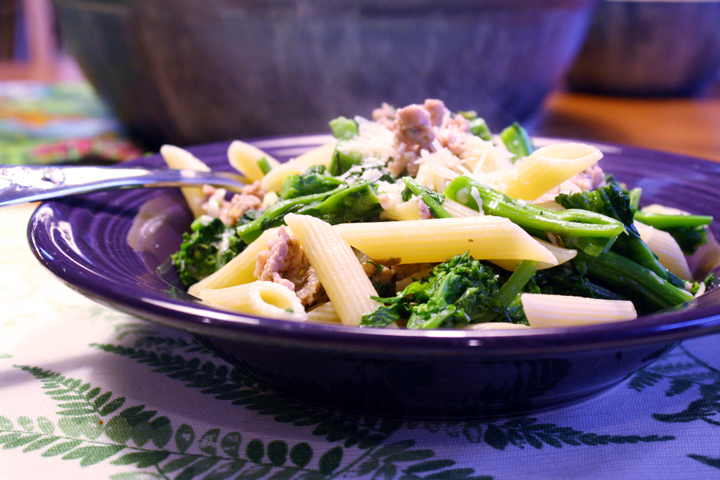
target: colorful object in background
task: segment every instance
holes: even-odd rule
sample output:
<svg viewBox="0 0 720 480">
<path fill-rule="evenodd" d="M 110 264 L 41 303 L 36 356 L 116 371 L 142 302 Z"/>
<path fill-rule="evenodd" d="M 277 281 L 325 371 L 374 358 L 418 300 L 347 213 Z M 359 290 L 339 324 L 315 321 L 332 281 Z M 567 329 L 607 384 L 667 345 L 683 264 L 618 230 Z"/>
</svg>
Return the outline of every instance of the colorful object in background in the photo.
<svg viewBox="0 0 720 480">
<path fill-rule="evenodd" d="M 32 82 L 0 82 L 0 164 L 35 164 L 88 162 L 105 163 L 130 160 L 145 153 L 122 135 L 121 127 L 95 93 L 91 86 L 85 83 L 47 84 Z"/>
</svg>

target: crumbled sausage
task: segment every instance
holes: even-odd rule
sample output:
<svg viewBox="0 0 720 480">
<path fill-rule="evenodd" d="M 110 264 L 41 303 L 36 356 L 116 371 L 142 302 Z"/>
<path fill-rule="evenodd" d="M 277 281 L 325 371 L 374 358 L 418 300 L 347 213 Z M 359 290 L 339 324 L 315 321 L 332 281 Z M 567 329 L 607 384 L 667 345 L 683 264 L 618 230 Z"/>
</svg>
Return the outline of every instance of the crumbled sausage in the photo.
<svg viewBox="0 0 720 480">
<path fill-rule="evenodd" d="M 372 113 L 372 117 L 373 121 L 382 125 L 389 129 L 392 129 L 394 123 L 396 111 L 395 108 L 384 102 L 383 102 L 380 108 L 374 109 Z"/>
<path fill-rule="evenodd" d="M 594 190 L 603 186 L 606 184 L 605 180 L 604 173 L 601 167 L 596 164 L 580 172 L 559 185 L 550 190 L 534 201 L 537 203 L 549 202 L 554 201 L 557 195 L 561 193 L 572 194 L 587 190 Z"/>
<path fill-rule="evenodd" d="M 435 135 L 431 119 L 431 113 L 422 106 L 413 104 L 397 110 L 394 126 L 394 132 L 396 141 L 398 145 L 405 144 L 406 149 L 418 153 L 421 149 L 430 150 L 432 141 L 435 139 Z"/>
<path fill-rule="evenodd" d="M 207 214 L 211 216 L 220 218 L 226 225 L 231 226 L 236 225 L 238 220 L 249 210 L 257 210 L 262 209 L 262 203 L 265 192 L 260 186 L 260 182 L 257 181 L 252 184 L 244 187 L 241 194 L 235 194 L 229 201 L 225 199 L 225 189 L 217 189 L 208 185 L 203 185 L 203 192 L 205 199 L 202 205 L 203 211 Z"/>
<path fill-rule="evenodd" d="M 280 228 L 277 238 L 268 242 L 268 249 L 257 254 L 255 276 L 260 280 L 273 282 L 285 286 L 294 292 L 305 306 L 312 305 L 323 292 L 322 286 L 315 272 L 297 239 L 289 235 L 284 228 Z"/>
<path fill-rule="evenodd" d="M 417 197 L 417 204 L 420 217 L 420 219 L 429 219 L 433 218 L 428 206 L 425 203 L 422 198 L 423 197 Z"/>
</svg>

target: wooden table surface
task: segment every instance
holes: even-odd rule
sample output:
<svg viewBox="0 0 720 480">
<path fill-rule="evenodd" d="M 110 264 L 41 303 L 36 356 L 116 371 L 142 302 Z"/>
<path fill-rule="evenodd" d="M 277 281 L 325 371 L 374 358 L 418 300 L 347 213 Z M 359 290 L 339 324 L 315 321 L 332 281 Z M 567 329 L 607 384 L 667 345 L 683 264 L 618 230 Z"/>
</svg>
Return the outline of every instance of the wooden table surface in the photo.
<svg viewBox="0 0 720 480">
<path fill-rule="evenodd" d="M 720 80 L 693 98 L 634 98 L 560 91 L 549 95 L 532 129 L 534 134 L 584 140 L 617 143 L 689 155 L 720 162 Z"/>
</svg>

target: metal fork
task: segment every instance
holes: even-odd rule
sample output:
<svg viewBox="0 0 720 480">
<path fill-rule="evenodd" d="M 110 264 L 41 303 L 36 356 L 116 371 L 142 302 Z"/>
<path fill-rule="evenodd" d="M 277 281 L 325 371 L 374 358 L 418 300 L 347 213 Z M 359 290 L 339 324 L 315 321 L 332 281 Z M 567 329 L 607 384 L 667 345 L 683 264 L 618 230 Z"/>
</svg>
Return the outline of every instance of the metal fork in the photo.
<svg viewBox="0 0 720 480">
<path fill-rule="evenodd" d="M 238 192 L 249 183 L 246 178 L 236 174 L 221 172 L 206 172 L 190 170 L 152 169 L 134 167 L 62 166 L 0 166 L 0 206 L 43 200 L 65 196 L 105 190 L 153 187 L 175 187 L 208 184 Z"/>
</svg>

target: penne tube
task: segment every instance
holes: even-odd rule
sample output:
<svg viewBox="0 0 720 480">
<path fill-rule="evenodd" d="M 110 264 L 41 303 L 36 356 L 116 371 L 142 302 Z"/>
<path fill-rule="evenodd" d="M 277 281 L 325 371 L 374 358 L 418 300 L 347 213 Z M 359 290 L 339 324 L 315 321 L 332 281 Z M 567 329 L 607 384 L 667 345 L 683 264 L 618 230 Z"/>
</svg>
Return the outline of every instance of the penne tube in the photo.
<svg viewBox="0 0 720 480">
<path fill-rule="evenodd" d="M 385 220 L 401 221 L 412 220 L 419 220 L 420 216 L 416 198 L 407 201 L 393 206 L 381 212 L 380 219 Z M 446 198 L 441 206 L 453 217 L 472 217 L 484 214 L 472 209 L 453 200 Z"/>
<path fill-rule="evenodd" d="M 573 259 L 577 254 L 577 250 L 564 248 L 545 241 L 534 238 L 535 240 L 550 251 L 555 257 L 557 263 L 553 264 L 542 262 L 537 262 L 537 268 L 538 270 L 550 268 L 559 265 L 563 264 Z M 493 263 L 508 271 L 514 271 L 521 261 L 516 260 L 492 260 Z"/>
<path fill-rule="evenodd" d="M 303 173 L 312 166 L 319 165 L 329 166 L 331 162 L 335 150 L 336 142 L 330 142 L 309 151 L 285 163 L 273 168 L 261 181 L 261 186 L 265 191 L 272 192 L 279 192 L 282 188 L 283 183 L 286 177 L 290 175 L 299 174 Z"/>
<path fill-rule="evenodd" d="M 240 140 L 236 140 L 231 143 L 228 149 L 227 155 L 230 164 L 252 182 L 262 180 L 265 175 L 258 164 L 258 161 L 263 158 L 267 161 L 272 170 L 276 168 L 281 164 L 276 159 L 254 146 Z"/>
<path fill-rule="evenodd" d="M 539 149 L 520 161 L 516 162 L 514 170 L 517 176 L 508 176 L 504 193 L 515 198 L 527 200 L 535 200 L 551 189 L 598 162 L 603 156 L 599 149 L 589 145 L 574 143 L 566 143 L 562 144 L 552 144 Z"/>
<path fill-rule="evenodd" d="M 271 170 L 261 181 L 261 187 L 268 192 L 280 192 L 284 181 L 287 176 L 292 175 L 301 174 L 306 170 L 294 160 L 291 160 Z"/>
<path fill-rule="evenodd" d="M 218 289 L 252 282 L 257 280 L 254 274 L 257 255 L 260 251 L 267 250 L 267 242 L 278 237 L 279 226 L 265 231 L 259 237 L 228 263 L 211 275 L 189 287 L 188 292 L 192 295 L 197 296 L 202 289 Z"/>
<path fill-rule="evenodd" d="M 669 233 L 644 224 L 636 221 L 634 223 L 640 234 L 642 239 L 653 253 L 658 256 L 658 261 L 668 270 L 680 278 L 686 280 L 693 280 L 693 276 L 688 265 L 687 259 L 674 238 Z"/>
<path fill-rule="evenodd" d="M 220 307 L 244 313 L 282 319 L 300 321 L 307 320 L 307 315 L 298 297 L 288 288 L 276 283 L 265 281 L 256 281 L 251 283 L 218 289 L 203 289 L 198 292 L 198 297 L 205 302 L 213 306 Z"/>
<path fill-rule="evenodd" d="M 381 305 L 370 297 L 378 295 L 363 269 L 351 247 L 332 226 L 321 220 L 305 215 L 290 214 L 285 216 L 285 221 L 299 241 L 343 324 L 358 327 L 363 316 L 376 310 Z"/>
<path fill-rule="evenodd" d="M 382 211 L 379 216 L 382 220 L 402 221 L 411 220 L 420 220 L 420 216 L 417 203 L 417 199 L 414 198 L 408 201 L 400 203 Z"/>
<path fill-rule="evenodd" d="M 313 308 L 307 312 L 308 321 L 310 322 L 332 324 L 340 324 L 342 323 L 334 307 L 331 302 L 325 302 Z"/>
<path fill-rule="evenodd" d="M 481 215 L 470 217 L 402 221 L 404 222 L 375 222 L 336 225 L 334 229 L 351 245 L 364 253 L 378 263 L 389 265 L 409 263 L 434 263 L 446 261 L 455 255 L 467 252 L 476 259 L 493 260 L 532 260 L 557 265 L 557 259 L 548 249 L 508 219 L 494 216 Z"/>
<path fill-rule="evenodd" d="M 317 147 L 295 158 L 294 162 L 301 167 L 303 171 L 313 166 L 320 165 L 327 167 L 331 164 L 337 143 L 337 141 L 333 141 Z"/>
<path fill-rule="evenodd" d="M 442 206 L 452 217 L 471 217 L 483 215 L 482 211 L 479 212 L 460 203 L 451 199 L 447 198 L 443 201 Z"/>
<path fill-rule="evenodd" d="M 160 149 L 160 153 L 169 168 L 202 171 L 210 171 L 209 167 L 187 150 L 171 145 L 163 145 Z M 204 200 L 204 196 L 202 187 L 181 187 L 181 191 L 189 207 L 195 218 L 197 218 L 203 215 L 202 204 Z"/>
<path fill-rule="evenodd" d="M 535 328 L 554 327 L 599 324 L 635 319 L 637 314 L 632 301 L 595 299 L 571 296 L 522 293 L 521 297 L 522 307 L 530 325 Z"/>
</svg>

